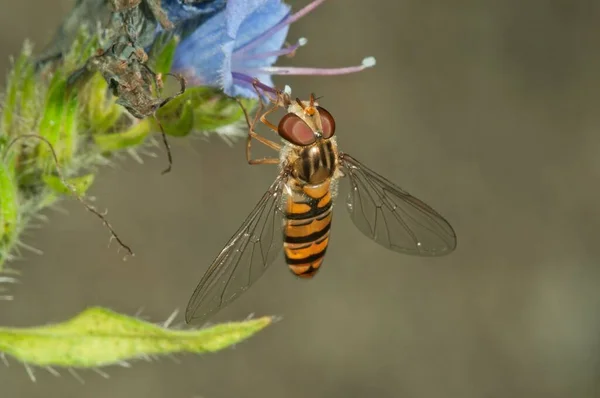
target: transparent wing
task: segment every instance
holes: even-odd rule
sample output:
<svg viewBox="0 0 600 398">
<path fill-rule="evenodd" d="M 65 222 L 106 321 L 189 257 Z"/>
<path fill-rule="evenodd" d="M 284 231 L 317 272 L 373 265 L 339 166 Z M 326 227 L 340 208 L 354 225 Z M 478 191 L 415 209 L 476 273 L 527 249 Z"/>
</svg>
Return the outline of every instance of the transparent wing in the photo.
<svg viewBox="0 0 600 398">
<path fill-rule="evenodd" d="M 379 244 L 391 250 L 407 254 L 426 256 L 438 256 L 447 254 L 454 250 L 457 244 L 456 235 L 452 227 L 442 216 L 429 206 L 365 166 L 348 154 L 340 153 L 340 160 L 350 180 L 351 188 L 347 201 L 347 208 L 354 223 L 360 231 Z"/>
<path fill-rule="evenodd" d="M 186 311 L 186 322 L 190 323 L 193 319 L 202 319 L 220 308 L 224 307 L 246 290 L 259 278 L 278 255 L 283 248 L 282 219 L 283 215 L 280 205 L 284 192 L 286 173 L 282 172 L 264 195 L 236 233 L 232 237 L 201 279 L 189 301 Z"/>
</svg>

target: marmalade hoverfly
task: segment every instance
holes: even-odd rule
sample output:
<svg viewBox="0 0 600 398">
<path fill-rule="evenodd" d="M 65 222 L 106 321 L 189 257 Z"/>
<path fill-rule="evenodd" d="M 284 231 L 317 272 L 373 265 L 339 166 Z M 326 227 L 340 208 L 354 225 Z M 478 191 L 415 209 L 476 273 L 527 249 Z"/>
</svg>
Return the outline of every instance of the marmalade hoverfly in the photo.
<svg viewBox="0 0 600 398">
<path fill-rule="evenodd" d="M 373 171 L 348 154 L 338 151 L 335 135 L 335 121 L 332 115 L 318 104 L 313 93 L 308 101 L 292 100 L 287 86 L 285 91 L 276 90 L 275 99 L 265 93 L 274 105 L 260 116 L 260 121 L 283 139 L 283 146 L 257 134 L 253 129 L 264 106 L 259 92 L 260 105 L 252 124 L 243 106 L 249 129 L 247 140 L 246 155 L 249 164 L 279 164 L 279 174 L 236 233 L 231 238 L 206 272 L 193 293 L 186 310 L 186 322 L 206 318 L 209 314 L 230 303 L 259 278 L 283 249 L 286 261 L 292 273 L 303 278 L 312 278 L 321 267 L 329 241 L 333 200 L 337 192 L 337 184 L 341 177 L 347 177 L 351 185 L 347 201 L 347 209 L 353 222 L 361 232 L 374 241 L 392 251 L 421 256 L 440 256 L 454 251 L 457 242 L 454 230 L 442 216 L 429 206 Z M 251 159 L 252 138 L 281 153 L 278 158 Z M 267 120 L 267 116 L 282 106 L 287 112 L 277 126 Z M 255 80 L 254 87 L 258 93 L 257 85 L 263 86 Z"/>
</svg>

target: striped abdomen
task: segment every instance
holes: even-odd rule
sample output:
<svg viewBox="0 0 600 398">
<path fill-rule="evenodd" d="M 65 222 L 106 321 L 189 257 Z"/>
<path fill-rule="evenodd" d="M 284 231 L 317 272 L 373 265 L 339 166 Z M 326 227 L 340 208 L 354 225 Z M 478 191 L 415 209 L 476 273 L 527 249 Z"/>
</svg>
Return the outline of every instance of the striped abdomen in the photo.
<svg viewBox="0 0 600 398">
<path fill-rule="evenodd" d="M 330 189 L 330 179 L 318 185 L 306 185 L 287 197 L 286 219 L 284 226 L 284 251 L 287 263 L 291 271 L 297 276 L 309 278 L 315 275 L 321 265 L 328 246 L 332 213 L 332 201 Z"/>
</svg>

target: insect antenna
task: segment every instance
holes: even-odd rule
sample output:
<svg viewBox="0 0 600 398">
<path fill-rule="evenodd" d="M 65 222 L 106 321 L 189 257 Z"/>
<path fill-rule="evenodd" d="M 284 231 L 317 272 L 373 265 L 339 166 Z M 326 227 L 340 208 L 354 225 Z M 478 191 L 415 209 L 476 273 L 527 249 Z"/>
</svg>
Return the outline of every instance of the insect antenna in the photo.
<svg viewBox="0 0 600 398">
<path fill-rule="evenodd" d="M 114 238 L 119 244 L 123 248 L 132 256 L 134 256 L 132 249 L 122 241 L 116 232 L 103 214 L 98 211 L 95 207 L 88 203 L 64 177 L 61 171 L 58 157 L 52 144 L 49 140 L 44 137 L 34 134 L 23 134 L 13 139 L 8 145 L 5 150 L 5 155 L 4 159 L 5 161 L 9 150 L 18 140 L 29 138 L 35 138 L 47 144 L 51 152 L 56 168 L 57 173 L 62 183 L 77 199 L 86 209 L 101 219 L 104 225 L 111 233 L 111 238 Z"/>
</svg>

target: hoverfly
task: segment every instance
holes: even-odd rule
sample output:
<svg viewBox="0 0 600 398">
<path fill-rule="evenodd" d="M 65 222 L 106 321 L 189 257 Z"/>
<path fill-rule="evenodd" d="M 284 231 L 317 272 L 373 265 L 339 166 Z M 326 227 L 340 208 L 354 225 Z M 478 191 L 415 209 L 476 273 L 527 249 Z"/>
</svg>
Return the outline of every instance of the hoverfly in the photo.
<svg viewBox="0 0 600 398">
<path fill-rule="evenodd" d="M 312 278 L 321 267 L 329 242 L 333 203 L 339 180 L 345 176 L 351 185 L 347 201 L 347 209 L 353 222 L 362 233 L 385 248 L 400 253 L 424 256 L 440 256 L 452 252 L 457 245 L 456 235 L 450 224 L 434 209 L 370 169 L 348 154 L 338 150 L 335 134 L 337 125 L 332 115 L 318 103 L 313 93 L 308 101 L 292 100 L 287 87 L 285 91 L 275 90 L 276 98 L 266 95 L 274 105 L 261 116 L 259 120 L 283 139 L 283 146 L 256 133 L 254 127 L 264 107 L 259 93 L 260 105 L 252 124 L 244 108 L 249 130 L 247 139 L 246 154 L 249 164 L 279 164 L 279 174 L 238 230 L 231 238 L 206 272 L 193 293 L 186 310 L 186 322 L 204 318 L 233 301 L 259 278 L 283 249 L 286 262 L 292 273 L 301 278 Z M 279 157 L 251 159 L 251 146 L 252 138 L 281 153 Z M 267 120 L 267 116 L 281 106 L 288 112 L 276 125 Z M 263 84 L 255 80 L 254 90 Z"/>
</svg>

